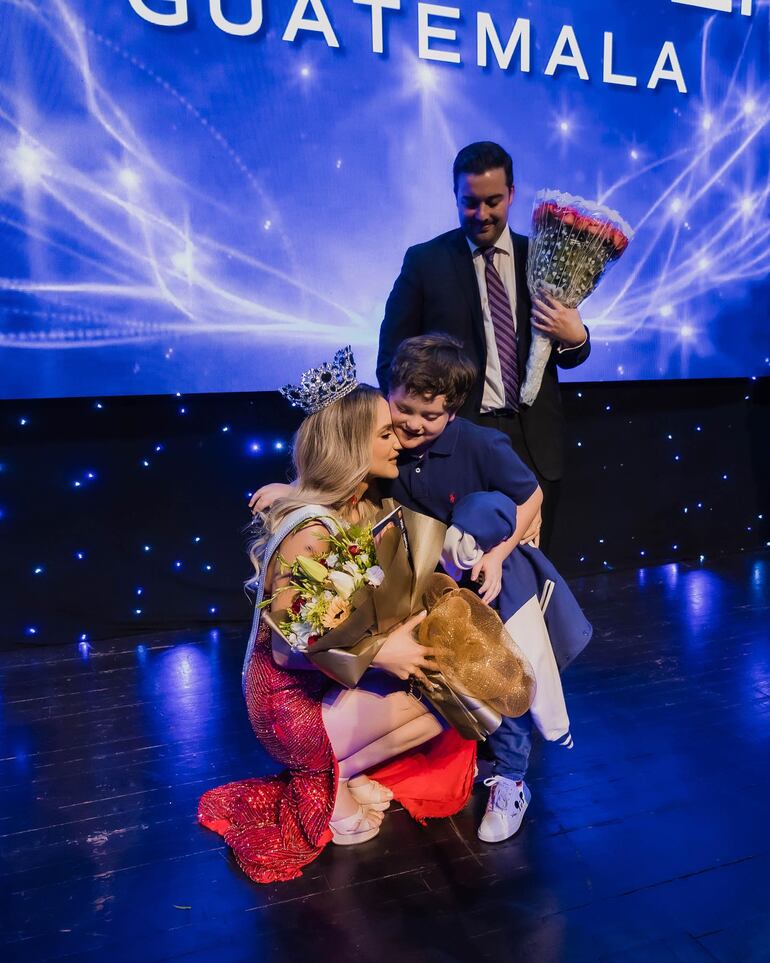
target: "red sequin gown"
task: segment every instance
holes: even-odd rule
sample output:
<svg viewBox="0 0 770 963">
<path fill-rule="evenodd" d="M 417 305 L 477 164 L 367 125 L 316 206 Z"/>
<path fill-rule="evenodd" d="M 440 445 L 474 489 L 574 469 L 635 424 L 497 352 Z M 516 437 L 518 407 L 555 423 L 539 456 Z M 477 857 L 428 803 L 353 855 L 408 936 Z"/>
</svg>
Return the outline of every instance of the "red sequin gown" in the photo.
<svg viewBox="0 0 770 963">
<path fill-rule="evenodd" d="M 329 824 L 334 805 L 338 774 L 337 763 L 322 720 L 322 697 L 329 684 L 321 672 L 287 670 L 277 666 L 272 657 L 270 628 L 264 622 L 260 627 L 246 676 L 246 700 L 249 717 L 255 733 L 268 753 L 287 768 L 278 776 L 243 780 L 211 789 L 199 800 L 198 817 L 201 824 L 223 836 L 244 872 L 253 880 L 264 883 L 287 880 L 301 875 L 302 868 L 316 858 L 331 838 Z M 399 801 L 417 819 L 452 815 L 465 805 L 472 789 L 476 745 L 449 729 L 425 745 L 371 771 L 371 776 L 391 788 Z"/>
</svg>

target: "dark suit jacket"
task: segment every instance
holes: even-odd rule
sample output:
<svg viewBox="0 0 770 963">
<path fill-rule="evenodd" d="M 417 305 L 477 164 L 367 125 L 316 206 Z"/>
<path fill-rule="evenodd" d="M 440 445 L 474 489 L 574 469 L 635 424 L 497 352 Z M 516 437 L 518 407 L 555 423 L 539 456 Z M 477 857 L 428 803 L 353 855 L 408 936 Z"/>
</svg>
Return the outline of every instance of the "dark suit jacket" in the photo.
<svg viewBox="0 0 770 963">
<path fill-rule="evenodd" d="M 461 229 L 456 229 L 407 250 L 401 271 L 388 298 L 380 334 L 377 375 L 381 388 L 386 391 L 391 360 L 402 339 L 430 332 L 443 332 L 458 338 L 463 344 L 468 355 L 478 367 L 479 377 L 460 414 L 474 421 L 478 420 L 483 393 L 487 354 L 480 294 L 469 245 Z M 560 353 L 553 349 L 540 391 L 533 405 L 521 408 L 521 424 L 526 446 L 533 464 L 544 478 L 555 481 L 562 476 L 564 465 L 564 422 L 556 367 L 572 368 L 580 364 L 590 355 L 590 338 L 582 347 Z M 526 281 L 527 237 L 512 232 L 517 290 L 516 318 L 520 378 L 523 383 L 531 339 L 531 300 Z"/>
</svg>

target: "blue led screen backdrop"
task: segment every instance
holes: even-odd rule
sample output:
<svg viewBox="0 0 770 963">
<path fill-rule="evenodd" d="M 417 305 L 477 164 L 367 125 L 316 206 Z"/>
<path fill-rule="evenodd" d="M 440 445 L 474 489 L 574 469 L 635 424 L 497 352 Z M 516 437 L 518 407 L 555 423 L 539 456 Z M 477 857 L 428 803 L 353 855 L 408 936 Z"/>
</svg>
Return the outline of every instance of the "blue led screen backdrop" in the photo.
<svg viewBox="0 0 770 963">
<path fill-rule="evenodd" d="M 596 344 L 590 361 L 570 376 L 584 380 L 714 377 L 767 373 L 770 350 L 768 0 L 464 0 L 460 6 L 388 0 L 0 0 L 0 396 L 21 397 L 273 389 L 347 341 L 354 345 L 363 375 L 371 379 L 383 307 L 407 246 L 457 226 L 449 172 L 456 149 L 475 139 L 497 139 L 513 153 L 517 189 L 511 224 L 527 233 L 534 193 L 547 186 L 598 199 L 619 210 L 638 231 L 633 244 L 583 308 Z"/>
</svg>

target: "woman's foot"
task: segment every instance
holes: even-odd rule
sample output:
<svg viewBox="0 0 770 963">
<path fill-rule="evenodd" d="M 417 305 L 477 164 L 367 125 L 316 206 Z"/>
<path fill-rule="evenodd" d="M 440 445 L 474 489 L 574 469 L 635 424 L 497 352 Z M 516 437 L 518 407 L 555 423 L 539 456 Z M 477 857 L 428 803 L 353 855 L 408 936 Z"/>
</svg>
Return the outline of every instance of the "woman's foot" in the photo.
<svg viewBox="0 0 770 963">
<path fill-rule="evenodd" d="M 338 845 L 355 845 L 368 841 L 378 834 L 383 818 L 383 813 L 360 805 L 358 810 L 349 816 L 331 821 L 330 826 L 332 833 L 332 842 Z"/>
<path fill-rule="evenodd" d="M 364 775 L 360 775 L 348 781 L 348 788 L 351 794 L 358 803 L 376 811 L 382 812 L 388 808 L 393 798 L 393 793 L 388 788 Z"/>
</svg>

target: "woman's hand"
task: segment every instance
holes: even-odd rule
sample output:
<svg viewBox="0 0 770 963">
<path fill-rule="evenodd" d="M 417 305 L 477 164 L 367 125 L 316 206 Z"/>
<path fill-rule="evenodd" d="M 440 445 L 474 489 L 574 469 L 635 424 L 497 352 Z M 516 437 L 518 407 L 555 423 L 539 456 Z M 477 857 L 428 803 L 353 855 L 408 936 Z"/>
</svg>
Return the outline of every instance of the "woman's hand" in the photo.
<svg viewBox="0 0 770 963">
<path fill-rule="evenodd" d="M 478 591 L 482 601 L 489 605 L 500 594 L 502 582 L 502 571 L 503 563 L 512 549 L 508 550 L 509 541 L 487 552 L 473 568 L 471 574 L 473 582 L 482 581 Z"/>
<path fill-rule="evenodd" d="M 259 488 L 252 496 L 249 502 L 249 507 L 254 515 L 260 512 L 267 512 L 273 503 L 280 498 L 285 497 L 290 494 L 292 489 L 290 485 L 281 483 L 270 483 Z"/>
<path fill-rule="evenodd" d="M 428 688 L 432 687 L 423 670 L 436 668 L 435 663 L 432 659 L 433 649 L 422 645 L 414 639 L 414 629 L 428 614 L 424 611 L 409 619 L 390 633 L 372 663 L 373 667 L 381 668 L 400 679 L 405 680 L 412 676 L 418 679 Z"/>
</svg>

